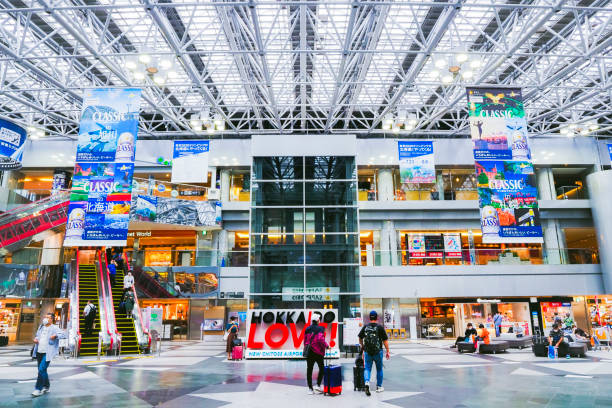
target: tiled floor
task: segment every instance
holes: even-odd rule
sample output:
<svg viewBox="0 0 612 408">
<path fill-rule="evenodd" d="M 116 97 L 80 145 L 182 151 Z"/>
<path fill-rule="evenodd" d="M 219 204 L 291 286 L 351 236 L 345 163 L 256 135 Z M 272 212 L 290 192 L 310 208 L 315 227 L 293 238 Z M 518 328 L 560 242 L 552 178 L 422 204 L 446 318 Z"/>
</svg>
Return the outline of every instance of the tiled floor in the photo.
<svg viewBox="0 0 612 408">
<path fill-rule="evenodd" d="M 341 396 L 307 395 L 305 384 L 305 363 L 301 361 L 282 361 L 266 360 L 231 362 L 225 360 L 222 345 L 213 345 L 196 342 L 182 342 L 165 345 L 160 356 L 97 361 L 91 358 L 76 360 L 55 360 L 50 367 L 51 393 L 37 398 L 30 397 L 37 371 L 25 347 L 0 348 L 0 406 L 23 407 L 235 407 L 264 408 L 287 407 L 293 408 L 310 407 L 420 407 L 612 407 L 612 351 L 590 352 L 588 358 L 552 361 L 534 357 L 530 350 L 510 350 L 507 354 L 493 355 L 458 354 L 444 342 L 432 342 L 392 344 L 392 358 L 385 362 L 385 392 L 367 397 L 362 393 L 352 391 L 352 359 L 341 359 L 344 369 L 344 388 Z"/>
</svg>

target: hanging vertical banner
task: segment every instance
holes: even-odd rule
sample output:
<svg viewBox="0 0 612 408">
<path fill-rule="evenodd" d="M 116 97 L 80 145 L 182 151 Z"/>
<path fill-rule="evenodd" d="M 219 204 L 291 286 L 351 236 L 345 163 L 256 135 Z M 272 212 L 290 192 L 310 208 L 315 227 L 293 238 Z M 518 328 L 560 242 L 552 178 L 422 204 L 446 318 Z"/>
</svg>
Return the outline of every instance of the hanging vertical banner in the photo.
<svg viewBox="0 0 612 408">
<path fill-rule="evenodd" d="M 85 92 L 79 132 L 75 167 L 72 186 L 64 246 L 126 246 L 131 203 L 132 183 L 141 89 L 93 89 Z"/>
<path fill-rule="evenodd" d="M 612 144 L 607 144 L 609 155 L 611 161 L 612 163 Z"/>
<path fill-rule="evenodd" d="M 25 129 L 11 122 L 1 119 L 0 120 L 0 170 L 15 170 L 21 168 L 21 161 L 27 137 L 27 133 Z"/>
<path fill-rule="evenodd" d="M 496 88 L 467 88 L 469 117 L 475 162 L 483 238 L 483 243 L 543 243 L 537 199 L 537 188 L 527 136 L 527 127 L 522 97 L 520 89 Z"/>
<path fill-rule="evenodd" d="M 171 181 L 174 183 L 206 183 L 208 180 L 208 167 L 209 141 L 174 141 L 172 168 L 172 176 Z"/>
<path fill-rule="evenodd" d="M 434 183 L 436 178 L 435 175 L 435 169 L 433 141 L 398 141 L 399 162 L 400 170 L 400 177 L 401 183 Z"/>
</svg>

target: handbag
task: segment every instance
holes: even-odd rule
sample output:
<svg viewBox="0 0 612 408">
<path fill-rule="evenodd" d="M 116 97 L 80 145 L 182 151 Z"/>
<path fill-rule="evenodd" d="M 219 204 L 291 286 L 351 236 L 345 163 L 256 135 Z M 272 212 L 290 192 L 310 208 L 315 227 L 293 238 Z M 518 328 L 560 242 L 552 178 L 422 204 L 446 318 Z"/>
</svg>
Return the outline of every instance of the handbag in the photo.
<svg viewBox="0 0 612 408">
<path fill-rule="evenodd" d="M 229 332 L 227 331 L 225 332 L 224 332 L 223 336 L 223 340 L 226 341 L 227 341 L 229 336 Z"/>
<path fill-rule="evenodd" d="M 309 337 L 306 339 L 304 341 L 303 353 L 302 354 L 303 358 L 308 358 L 308 357 L 310 350 L 310 341 L 307 340 L 312 340 L 312 334 L 309 334 Z"/>
<path fill-rule="evenodd" d="M 31 349 L 30 354 L 31 358 L 34 359 L 36 358 L 34 351 L 34 350 L 36 346 L 34 344 Z"/>
</svg>

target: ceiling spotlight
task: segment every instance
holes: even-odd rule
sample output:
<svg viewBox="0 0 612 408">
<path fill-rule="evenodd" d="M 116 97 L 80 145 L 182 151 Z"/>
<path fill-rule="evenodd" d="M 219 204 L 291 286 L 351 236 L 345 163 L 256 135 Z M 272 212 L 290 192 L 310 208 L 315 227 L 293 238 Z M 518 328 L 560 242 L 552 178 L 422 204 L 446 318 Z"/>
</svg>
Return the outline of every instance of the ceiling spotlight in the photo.
<svg viewBox="0 0 612 408">
<path fill-rule="evenodd" d="M 469 65 L 470 67 L 475 69 L 480 67 L 481 65 L 481 61 L 478 59 L 474 59 L 470 61 Z"/>
<path fill-rule="evenodd" d="M 464 79 L 469 80 L 473 78 L 474 74 L 474 72 L 470 70 L 465 70 L 467 71 L 462 72 L 462 74 L 461 74 Z"/>
<path fill-rule="evenodd" d="M 195 131 L 201 131 L 202 129 L 202 121 L 199 119 L 197 119 L 197 115 L 195 119 L 193 117 L 190 121 L 190 124 L 191 128 Z"/>
<path fill-rule="evenodd" d="M 560 134 L 567 136 L 571 133 L 570 130 L 566 127 L 564 127 L 560 129 Z"/>
<path fill-rule="evenodd" d="M 382 129 L 385 130 L 390 130 L 392 129 L 394 120 L 393 119 L 393 115 L 389 114 L 386 114 L 384 118 L 382 124 Z"/>
<path fill-rule="evenodd" d="M 453 75 L 449 74 L 445 75 L 444 75 L 441 80 L 442 80 L 442 83 L 447 84 L 449 84 L 453 82 Z"/>
<path fill-rule="evenodd" d="M 465 52 L 460 52 L 456 57 L 457 62 L 462 63 L 468 60 L 468 54 Z"/>
<path fill-rule="evenodd" d="M 29 125 L 28 127 L 27 125 L 27 132 L 30 133 L 34 133 L 37 129 L 33 125 Z"/>
<path fill-rule="evenodd" d="M 572 124 L 569 125 L 569 129 L 571 130 L 575 130 L 577 127 L 577 125 L 572 123 Z"/>
<path fill-rule="evenodd" d="M 138 81 L 143 81 L 145 79 L 145 75 L 144 73 L 140 71 L 137 71 L 133 73 L 134 79 Z"/>
<path fill-rule="evenodd" d="M 34 133 L 38 138 L 46 136 L 45 135 L 45 131 L 41 129 L 37 129 Z"/>
<path fill-rule="evenodd" d="M 166 80 L 165 76 L 161 75 L 155 75 L 153 79 L 154 83 L 155 83 L 158 85 L 164 85 L 166 81 Z"/>
<path fill-rule="evenodd" d="M 152 56 L 146 53 L 141 53 L 138 58 L 139 62 L 143 63 L 144 64 L 149 64 L 152 60 Z"/>
<path fill-rule="evenodd" d="M 434 66 L 439 69 L 440 69 L 444 68 L 447 64 L 447 63 L 446 59 L 440 57 L 434 60 Z"/>
<path fill-rule="evenodd" d="M 595 130 L 599 129 L 599 126 L 597 122 L 595 121 L 591 121 L 593 122 L 589 122 L 588 125 L 589 130 Z"/>
<path fill-rule="evenodd" d="M 161 57 L 158 64 L 161 69 L 168 70 L 172 67 L 173 63 L 172 58 L 167 56 L 163 57 Z"/>
<path fill-rule="evenodd" d="M 589 129 L 587 128 L 583 128 L 585 129 L 580 129 L 580 134 L 584 136 L 588 135 L 589 133 Z"/>
<path fill-rule="evenodd" d="M 138 66 L 138 59 L 133 57 L 127 57 L 125 63 L 126 68 L 132 71 L 136 70 Z"/>
<path fill-rule="evenodd" d="M 399 134 L 401 129 L 399 125 L 394 125 L 392 131 L 395 134 Z"/>
<path fill-rule="evenodd" d="M 437 69 L 435 69 L 430 72 L 430 77 L 433 79 L 435 79 L 439 77 L 440 75 L 440 71 Z"/>
</svg>

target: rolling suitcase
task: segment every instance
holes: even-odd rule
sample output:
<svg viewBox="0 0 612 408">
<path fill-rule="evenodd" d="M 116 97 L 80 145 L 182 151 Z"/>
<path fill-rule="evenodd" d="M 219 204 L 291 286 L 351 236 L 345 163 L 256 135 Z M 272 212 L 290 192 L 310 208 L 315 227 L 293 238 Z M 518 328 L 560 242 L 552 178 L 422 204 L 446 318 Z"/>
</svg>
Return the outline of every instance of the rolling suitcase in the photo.
<svg viewBox="0 0 612 408">
<path fill-rule="evenodd" d="M 536 357 L 547 357 L 548 355 L 548 347 L 546 344 L 542 344 L 538 343 L 539 344 L 535 344 L 531 347 L 533 352 Z"/>
<path fill-rule="evenodd" d="M 354 368 L 353 366 L 353 375 L 354 391 L 364 391 L 365 389 L 364 372 L 364 367 L 355 366 Z"/>
<path fill-rule="evenodd" d="M 324 373 L 323 382 L 324 386 L 323 391 L 324 395 L 337 395 L 341 394 L 342 390 L 342 365 L 324 365 Z"/>
<path fill-rule="evenodd" d="M 243 358 L 243 346 L 241 345 L 239 346 L 234 346 L 232 349 L 232 360 L 242 360 Z"/>
</svg>

